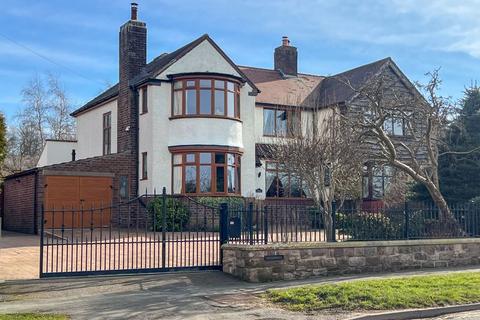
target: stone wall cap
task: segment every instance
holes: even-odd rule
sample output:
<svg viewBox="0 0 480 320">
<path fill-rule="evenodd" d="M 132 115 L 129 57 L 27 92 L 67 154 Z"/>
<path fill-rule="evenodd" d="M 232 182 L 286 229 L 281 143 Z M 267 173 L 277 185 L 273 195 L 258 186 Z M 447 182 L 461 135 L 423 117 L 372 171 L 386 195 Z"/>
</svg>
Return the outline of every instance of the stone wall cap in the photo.
<svg viewBox="0 0 480 320">
<path fill-rule="evenodd" d="M 356 241 L 334 242 L 310 242 L 288 243 L 275 243 L 264 245 L 232 244 L 226 244 L 222 245 L 222 249 L 232 249 L 244 251 L 278 250 L 283 249 L 287 250 L 292 249 L 304 249 L 327 248 L 347 248 L 370 247 L 404 246 L 440 245 L 469 244 L 480 244 L 480 238 L 456 238 L 452 239 L 433 239 L 411 240 L 401 240 L 379 241 Z"/>
</svg>

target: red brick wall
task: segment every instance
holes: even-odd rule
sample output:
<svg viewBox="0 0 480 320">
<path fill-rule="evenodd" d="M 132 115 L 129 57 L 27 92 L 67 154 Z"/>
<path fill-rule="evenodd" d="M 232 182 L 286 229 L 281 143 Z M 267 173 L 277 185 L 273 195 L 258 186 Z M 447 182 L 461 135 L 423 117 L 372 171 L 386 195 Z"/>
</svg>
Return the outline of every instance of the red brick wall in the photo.
<svg viewBox="0 0 480 320">
<path fill-rule="evenodd" d="M 78 160 L 76 161 L 53 165 L 39 168 L 37 182 L 36 210 L 34 210 L 35 180 L 35 173 L 7 177 L 4 183 L 4 192 L 5 196 L 4 205 L 4 219 L 3 228 L 7 230 L 28 233 L 34 233 L 40 230 L 41 209 L 43 204 L 44 182 L 44 175 L 52 172 L 69 174 L 82 173 L 110 173 L 114 175 L 113 180 L 113 202 L 118 203 L 136 196 L 133 186 L 129 185 L 129 193 L 125 199 L 120 199 L 119 191 L 120 185 L 120 176 L 123 175 L 127 176 L 130 185 L 132 179 L 129 174 L 131 167 L 134 162 L 133 155 L 129 152 L 121 153 Z M 121 224 L 125 219 L 126 213 L 119 213 Z M 37 218 L 37 231 L 34 223 L 35 213 Z"/>
<path fill-rule="evenodd" d="M 5 180 L 4 185 L 4 206 L 3 229 L 13 231 L 34 234 L 36 231 L 34 220 L 36 215 L 34 208 L 35 200 L 35 191 L 36 173 L 32 172 L 28 174 L 14 177 Z"/>
</svg>

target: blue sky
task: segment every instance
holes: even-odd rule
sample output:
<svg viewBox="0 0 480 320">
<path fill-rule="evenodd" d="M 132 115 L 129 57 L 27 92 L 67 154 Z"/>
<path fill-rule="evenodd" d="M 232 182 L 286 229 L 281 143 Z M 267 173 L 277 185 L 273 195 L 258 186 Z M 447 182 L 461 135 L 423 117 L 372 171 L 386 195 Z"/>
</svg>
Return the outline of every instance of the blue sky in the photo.
<svg viewBox="0 0 480 320">
<path fill-rule="evenodd" d="M 477 16 L 480 0 L 449 1 L 445 0 L 366 0 L 280 1 L 240 0 L 208 1 L 136 0 L 139 4 L 139 18 L 148 24 L 148 61 L 164 52 L 170 52 L 207 32 L 237 64 L 271 68 L 273 64 L 273 49 L 280 44 L 282 35 L 287 35 L 299 51 L 299 68 L 301 72 L 325 75 L 333 74 L 389 56 L 393 59 L 411 80 L 423 80 L 423 74 L 440 66 L 443 80 L 442 94 L 460 98 L 465 86 L 480 78 L 480 20 Z M 46 1 L 30 0 L 15 0 L 3 6 L 0 34 L 0 108 L 11 120 L 22 104 L 21 90 L 32 76 L 50 71 L 61 78 L 74 105 L 79 107 L 118 79 L 118 27 L 129 18 L 129 1 L 119 0 Z"/>
</svg>

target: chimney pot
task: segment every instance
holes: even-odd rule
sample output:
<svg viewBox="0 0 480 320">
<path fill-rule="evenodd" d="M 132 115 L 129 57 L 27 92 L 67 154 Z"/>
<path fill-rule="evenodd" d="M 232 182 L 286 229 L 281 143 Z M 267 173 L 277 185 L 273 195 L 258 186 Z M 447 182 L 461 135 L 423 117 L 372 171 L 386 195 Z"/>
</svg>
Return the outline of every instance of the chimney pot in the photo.
<svg viewBox="0 0 480 320">
<path fill-rule="evenodd" d="M 289 41 L 288 36 L 283 36 L 282 39 L 282 45 L 285 46 L 289 46 L 290 44 L 290 39 Z"/>
<path fill-rule="evenodd" d="M 137 20 L 137 18 L 138 4 L 133 2 L 131 4 L 131 20 Z"/>
</svg>

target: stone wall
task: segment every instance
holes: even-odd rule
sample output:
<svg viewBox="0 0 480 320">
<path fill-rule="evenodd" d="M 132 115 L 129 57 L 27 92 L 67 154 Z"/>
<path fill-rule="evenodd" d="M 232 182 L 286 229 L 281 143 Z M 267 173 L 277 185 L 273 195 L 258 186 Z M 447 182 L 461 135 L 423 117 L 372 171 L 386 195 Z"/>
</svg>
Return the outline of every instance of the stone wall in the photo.
<svg viewBox="0 0 480 320">
<path fill-rule="evenodd" d="M 314 276 L 338 275 L 363 273 L 386 272 L 404 270 L 474 265 L 480 264 L 480 239 L 438 239 L 436 240 L 418 240 L 358 242 L 277 244 L 256 246 L 226 244 L 223 248 L 223 271 L 234 276 L 249 282 L 264 282 L 280 280 L 305 279 Z"/>
</svg>

